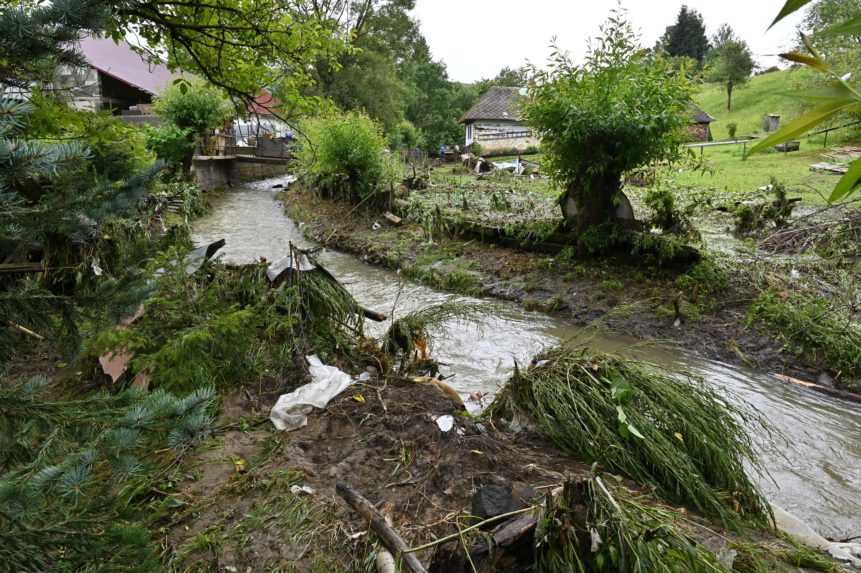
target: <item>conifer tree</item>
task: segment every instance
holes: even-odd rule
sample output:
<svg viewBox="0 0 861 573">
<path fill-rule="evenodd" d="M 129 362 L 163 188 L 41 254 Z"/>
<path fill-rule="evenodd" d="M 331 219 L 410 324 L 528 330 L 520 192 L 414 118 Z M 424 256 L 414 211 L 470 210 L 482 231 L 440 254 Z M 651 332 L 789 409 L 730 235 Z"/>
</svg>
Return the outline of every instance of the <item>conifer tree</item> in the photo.
<svg viewBox="0 0 861 573">
<path fill-rule="evenodd" d="M 697 11 L 682 5 L 677 17 L 676 23 L 668 27 L 658 44 L 669 57 L 685 57 L 693 59 L 701 66 L 709 49 L 709 41 L 706 35 L 705 27 L 702 15 Z"/>
</svg>

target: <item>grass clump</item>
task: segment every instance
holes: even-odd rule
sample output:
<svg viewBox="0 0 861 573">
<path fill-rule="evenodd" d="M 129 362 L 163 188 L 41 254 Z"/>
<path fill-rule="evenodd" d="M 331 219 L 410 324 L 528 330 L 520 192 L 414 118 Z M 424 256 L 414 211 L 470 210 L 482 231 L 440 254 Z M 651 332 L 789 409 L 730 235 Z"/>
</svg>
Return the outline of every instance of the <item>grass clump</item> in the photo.
<svg viewBox="0 0 861 573">
<path fill-rule="evenodd" d="M 651 503 L 642 495 L 637 495 L 616 484 L 601 477 L 594 477 L 583 481 L 566 483 L 561 496 L 555 499 L 541 523 L 537 538 L 542 541 L 537 550 L 537 571 L 544 573 L 569 572 L 615 571 L 622 573 L 682 572 L 713 573 L 726 571 L 709 552 L 700 547 L 676 525 L 680 514 Z"/>
<path fill-rule="evenodd" d="M 662 497 L 692 506 L 704 514 L 718 518 L 728 526 L 736 526 L 743 519 L 763 525 L 772 523 L 769 506 L 746 473 L 745 462 L 759 470 L 750 439 L 742 424 L 764 427 L 764 422 L 751 411 L 730 404 L 704 385 L 692 380 L 684 380 L 641 364 L 602 354 L 592 354 L 582 349 L 558 348 L 545 354 L 536 367 L 517 371 L 490 409 L 490 414 L 527 416 L 561 449 L 581 459 L 600 463 L 610 471 L 623 473 L 640 483 L 653 485 Z"/>
<path fill-rule="evenodd" d="M 768 326 L 784 344 L 785 350 L 794 355 L 803 357 L 812 362 L 822 364 L 833 371 L 856 379 L 861 373 L 861 325 L 846 314 L 833 309 L 825 299 L 807 297 L 798 293 L 791 294 L 769 291 L 762 294 L 750 307 L 747 318 L 748 324 L 762 323 Z"/>
<path fill-rule="evenodd" d="M 382 350 L 388 355 L 393 357 L 402 356 L 405 362 L 418 353 L 424 354 L 425 359 L 432 343 L 431 332 L 449 321 L 457 320 L 462 321 L 472 321 L 481 313 L 487 312 L 489 305 L 451 302 L 447 302 L 419 310 L 394 321 L 382 339 Z"/>
</svg>

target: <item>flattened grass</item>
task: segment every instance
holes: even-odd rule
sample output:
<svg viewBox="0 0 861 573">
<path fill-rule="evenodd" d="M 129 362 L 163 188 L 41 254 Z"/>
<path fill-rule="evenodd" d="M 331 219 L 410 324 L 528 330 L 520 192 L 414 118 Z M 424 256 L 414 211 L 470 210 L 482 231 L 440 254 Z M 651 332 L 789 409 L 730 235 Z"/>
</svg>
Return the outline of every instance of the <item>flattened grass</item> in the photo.
<svg viewBox="0 0 861 573">
<path fill-rule="evenodd" d="M 537 366 L 516 372 L 489 410 L 489 415 L 520 415 L 532 420 L 559 448 L 583 460 L 600 463 L 607 470 L 626 475 L 641 484 L 654 486 L 658 494 L 671 501 L 689 505 L 706 515 L 720 519 L 726 526 L 735 527 L 744 520 L 770 527 L 772 518 L 768 504 L 746 473 L 746 464 L 760 471 L 746 426 L 765 428 L 763 420 L 753 411 L 729 403 L 701 382 L 685 380 L 639 363 L 577 349 L 559 348 L 545 354 Z"/>
</svg>

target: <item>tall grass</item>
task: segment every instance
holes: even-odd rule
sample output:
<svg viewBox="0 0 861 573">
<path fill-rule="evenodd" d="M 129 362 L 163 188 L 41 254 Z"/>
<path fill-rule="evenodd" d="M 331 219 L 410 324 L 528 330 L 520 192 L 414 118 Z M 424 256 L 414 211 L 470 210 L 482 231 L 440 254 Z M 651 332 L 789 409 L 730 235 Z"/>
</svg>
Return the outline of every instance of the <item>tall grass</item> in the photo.
<svg viewBox="0 0 861 573">
<path fill-rule="evenodd" d="M 696 544 L 677 523 L 680 516 L 678 512 L 664 508 L 612 482 L 597 476 L 587 480 L 566 483 L 561 496 L 554 500 L 540 524 L 537 537 L 541 540 L 536 553 L 536 570 L 542 573 L 585 573 L 595 571 L 616 571 L 622 573 L 725 573 L 726 569 L 719 564 L 714 555 Z"/>
<path fill-rule="evenodd" d="M 536 367 L 516 373 L 489 410 L 490 415 L 526 415 L 561 449 L 581 459 L 599 463 L 610 471 L 625 474 L 639 483 L 653 485 L 663 498 L 689 505 L 733 528 L 745 519 L 763 526 L 772 522 L 769 506 L 745 472 L 745 463 L 761 472 L 744 426 L 766 428 L 760 417 L 751 410 L 728 403 L 713 390 L 694 380 L 684 380 L 641 364 L 602 354 L 590 354 L 587 350 L 559 348 L 547 353 Z"/>
</svg>

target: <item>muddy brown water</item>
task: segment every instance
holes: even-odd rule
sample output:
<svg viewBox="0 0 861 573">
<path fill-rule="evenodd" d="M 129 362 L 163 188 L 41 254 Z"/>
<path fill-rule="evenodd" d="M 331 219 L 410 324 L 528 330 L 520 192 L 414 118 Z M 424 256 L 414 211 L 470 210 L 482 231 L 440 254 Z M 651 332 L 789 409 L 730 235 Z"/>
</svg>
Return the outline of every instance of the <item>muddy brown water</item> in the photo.
<svg viewBox="0 0 861 573">
<path fill-rule="evenodd" d="M 802 519 L 825 536 L 838 539 L 861 534 L 861 410 L 858 406 L 782 383 L 769 375 L 703 359 L 667 345 L 646 344 L 626 337 L 597 334 L 544 314 L 525 311 L 519 305 L 486 301 L 494 307 L 474 324 L 451 322 L 437 335 L 433 348 L 434 356 L 444 363 L 443 373 L 453 376 L 449 383 L 466 398 L 477 392 L 491 396 L 510 375 L 515 360 L 524 365 L 541 350 L 565 341 L 588 342 L 592 348 L 629 355 L 662 365 L 687 369 L 725 392 L 730 399 L 741 401 L 758 409 L 770 422 L 775 435 L 755 434 L 757 452 L 772 476 L 757 478 L 770 500 Z M 257 182 L 227 193 L 215 200 L 211 212 L 194 224 L 194 241 L 201 245 L 224 237 L 227 242 L 221 256 L 228 263 L 247 263 L 262 257 L 274 262 L 284 256 L 290 242 L 307 248 L 313 244 L 303 238 L 300 227 L 286 216 L 272 185 L 288 183 L 284 178 Z M 450 300 L 477 301 L 469 298 L 454 296 L 402 279 L 398 274 L 373 267 L 350 255 L 327 250 L 318 255 L 320 262 L 339 278 L 363 305 L 396 317 L 415 310 Z M 386 324 L 368 326 L 372 334 L 383 334 Z M 473 411 L 481 408 L 481 403 L 467 402 Z"/>
</svg>

